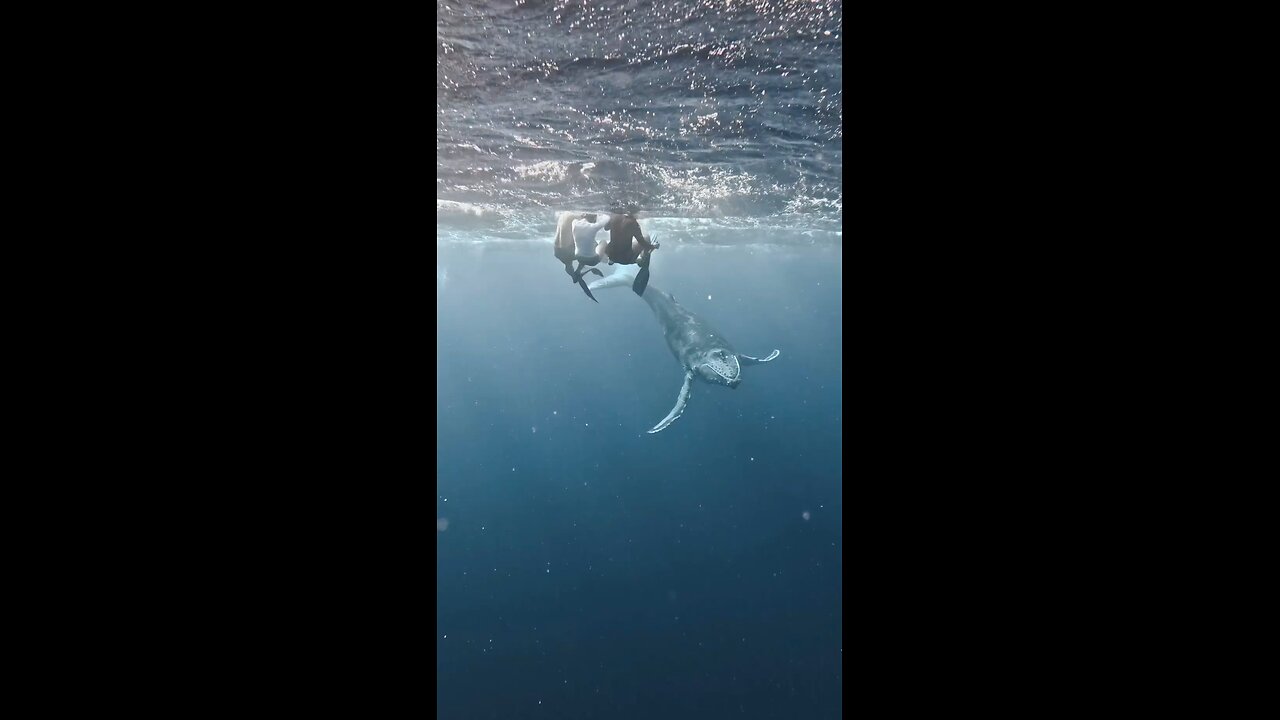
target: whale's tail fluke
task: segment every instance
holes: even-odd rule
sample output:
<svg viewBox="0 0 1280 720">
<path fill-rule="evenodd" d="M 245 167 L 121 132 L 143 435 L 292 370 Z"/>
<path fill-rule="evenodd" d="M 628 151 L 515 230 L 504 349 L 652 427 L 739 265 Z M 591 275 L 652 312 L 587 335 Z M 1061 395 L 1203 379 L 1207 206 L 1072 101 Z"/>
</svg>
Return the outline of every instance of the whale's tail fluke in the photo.
<svg viewBox="0 0 1280 720">
<path fill-rule="evenodd" d="M 637 265 L 617 265 L 614 272 L 609 275 L 591 282 L 588 287 L 593 290 L 603 289 L 617 287 L 631 287 L 640 269 Z"/>
</svg>

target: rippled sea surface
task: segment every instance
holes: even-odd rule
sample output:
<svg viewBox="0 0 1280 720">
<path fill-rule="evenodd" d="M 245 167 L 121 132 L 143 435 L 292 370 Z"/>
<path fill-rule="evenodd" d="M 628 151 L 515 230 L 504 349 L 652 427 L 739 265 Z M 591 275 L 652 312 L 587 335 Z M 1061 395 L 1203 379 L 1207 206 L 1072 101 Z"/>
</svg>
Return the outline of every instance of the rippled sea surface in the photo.
<svg viewBox="0 0 1280 720">
<path fill-rule="evenodd" d="M 437 223 L 447 239 L 474 240 L 476 231 L 491 239 L 518 240 L 554 227 L 553 210 L 602 208 L 616 202 L 633 203 L 650 219 L 660 219 L 670 241 L 721 244 L 760 242 L 839 243 L 842 205 L 841 3 L 830 0 L 566 1 L 510 0 L 506 2 L 437 2 Z M 800 229 L 808 234 L 770 238 L 776 228 Z M 697 218 L 685 238 L 682 221 Z"/>
<path fill-rule="evenodd" d="M 842 187 L 841 5 L 830 1 L 540 2 L 437 2 L 437 269 L 436 643 L 437 717 L 517 719 L 839 718 L 842 698 L 842 326 Z M 777 359 L 745 368 L 737 389 L 696 383 L 680 419 L 658 434 L 645 432 L 672 410 L 685 376 L 653 311 L 627 287 L 597 290 L 595 303 L 570 281 L 551 252 L 557 210 L 606 210 L 615 204 L 634 204 L 644 233 L 659 240 L 648 291 L 666 292 L 747 355 Z"/>
</svg>

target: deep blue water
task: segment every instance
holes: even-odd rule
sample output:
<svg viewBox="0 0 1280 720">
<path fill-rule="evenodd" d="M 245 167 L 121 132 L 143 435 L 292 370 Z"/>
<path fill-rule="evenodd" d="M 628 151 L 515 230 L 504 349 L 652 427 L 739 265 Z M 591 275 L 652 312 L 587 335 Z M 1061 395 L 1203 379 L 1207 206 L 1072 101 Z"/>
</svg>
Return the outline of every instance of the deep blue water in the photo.
<svg viewBox="0 0 1280 720">
<path fill-rule="evenodd" d="M 842 223 L 839 2 L 514 2 L 502 3 L 438 3 L 437 84 L 437 709 L 441 718 L 835 718 L 841 708 Z M 645 434 L 676 401 L 683 376 L 648 306 L 626 288 L 597 291 L 598 305 L 570 283 L 550 249 L 557 209 L 603 209 L 614 200 L 639 204 L 641 226 L 664 243 L 654 258 L 651 283 L 709 322 L 746 355 L 782 354 L 773 363 L 745 367 L 737 390 L 695 383 L 686 413 L 663 433 Z"/>
</svg>

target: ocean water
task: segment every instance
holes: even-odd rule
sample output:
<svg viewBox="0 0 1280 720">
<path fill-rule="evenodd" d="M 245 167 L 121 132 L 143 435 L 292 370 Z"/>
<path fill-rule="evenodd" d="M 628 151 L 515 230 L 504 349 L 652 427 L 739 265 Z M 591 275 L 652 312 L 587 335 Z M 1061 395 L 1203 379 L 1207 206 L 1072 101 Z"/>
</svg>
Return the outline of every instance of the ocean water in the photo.
<svg viewBox="0 0 1280 720">
<path fill-rule="evenodd" d="M 512 2 L 437 3 L 437 710 L 441 718 L 834 718 L 840 715 L 842 669 L 842 367 L 841 7 L 838 2 Z M 650 284 L 702 318 L 746 355 L 781 354 L 772 363 L 745 366 L 737 389 L 696 382 L 684 415 L 662 433 L 646 433 L 674 406 L 684 376 L 647 304 L 627 288 L 595 290 L 599 303 L 587 299 L 551 255 L 557 210 L 605 210 L 613 203 L 635 204 L 644 233 L 659 240 Z"/>
</svg>

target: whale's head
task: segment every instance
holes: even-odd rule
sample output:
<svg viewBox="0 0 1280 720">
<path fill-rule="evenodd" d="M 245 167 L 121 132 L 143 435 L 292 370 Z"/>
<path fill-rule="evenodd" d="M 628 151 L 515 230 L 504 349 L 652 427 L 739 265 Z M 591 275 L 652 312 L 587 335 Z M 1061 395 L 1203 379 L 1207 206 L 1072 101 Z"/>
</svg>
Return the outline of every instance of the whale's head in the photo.
<svg viewBox="0 0 1280 720">
<path fill-rule="evenodd" d="M 705 353 L 702 358 L 702 362 L 695 365 L 695 371 L 704 381 L 714 384 L 725 385 L 731 388 L 735 388 L 741 383 L 741 367 L 737 356 L 733 353 L 722 348 L 716 348 Z"/>
</svg>

